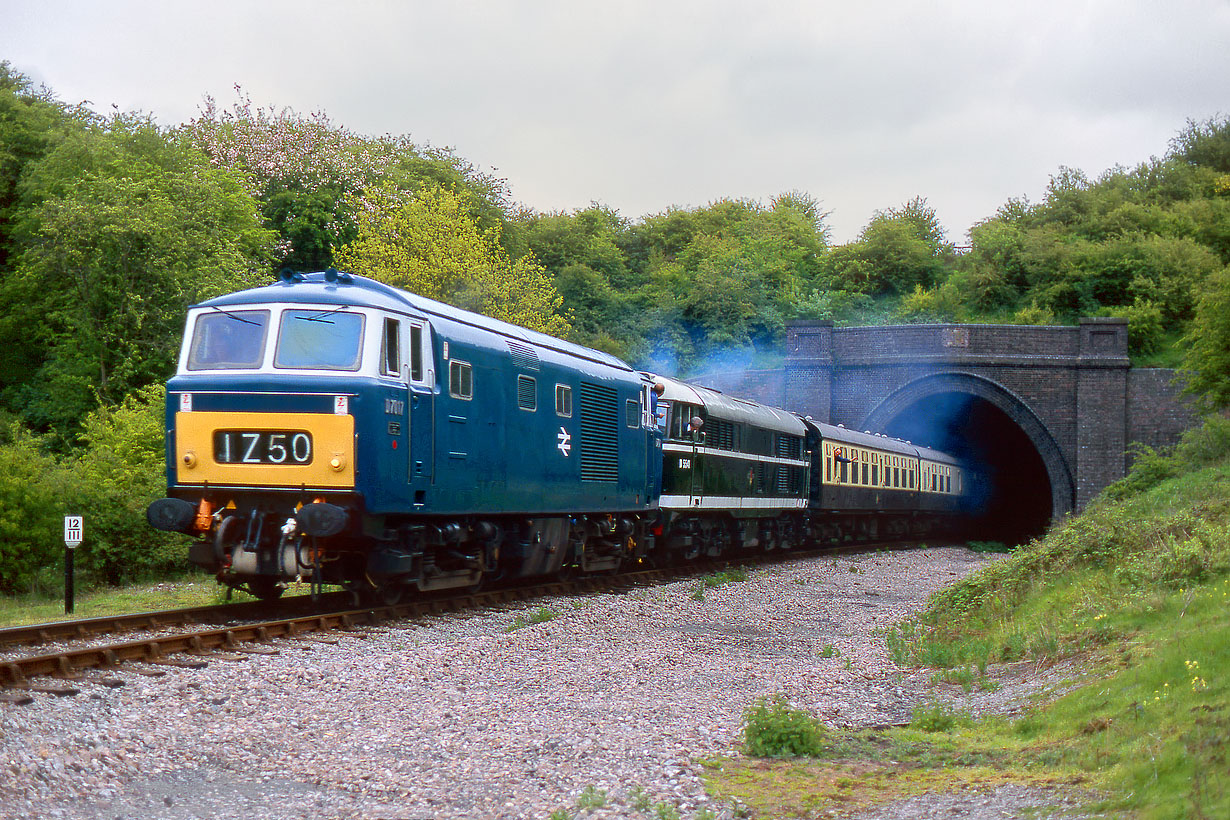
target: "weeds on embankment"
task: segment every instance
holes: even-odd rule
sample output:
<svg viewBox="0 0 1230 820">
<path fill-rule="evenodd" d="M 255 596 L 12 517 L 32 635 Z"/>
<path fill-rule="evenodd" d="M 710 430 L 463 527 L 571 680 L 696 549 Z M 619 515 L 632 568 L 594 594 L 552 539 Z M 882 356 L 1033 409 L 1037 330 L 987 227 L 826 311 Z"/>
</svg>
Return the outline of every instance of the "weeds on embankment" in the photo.
<svg viewBox="0 0 1230 820">
<path fill-rule="evenodd" d="M 1028 661 L 1039 671 L 1063 660 L 1072 677 L 1067 694 L 1013 717 L 972 718 L 969 714 L 938 703 L 921 705 L 909 727 L 872 731 L 828 731 L 820 748 L 806 757 L 787 760 L 729 759 L 710 761 L 710 790 L 751 807 L 757 816 L 787 816 L 829 809 L 844 810 L 931 790 L 992 787 L 1001 783 L 1078 784 L 1104 795 L 1103 811 L 1139 818 L 1230 818 L 1230 765 L 1226 743 L 1230 725 L 1230 419 L 1215 418 L 1189 434 L 1171 455 L 1142 451 L 1130 476 L 1109 488 L 1084 514 L 1060 523 L 1044 538 L 1019 548 L 1008 557 L 934 595 L 925 613 L 886 631 L 886 645 L 901 665 L 936 668 L 936 680 L 961 684 L 968 692 L 1005 661 Z"/>
</svg>

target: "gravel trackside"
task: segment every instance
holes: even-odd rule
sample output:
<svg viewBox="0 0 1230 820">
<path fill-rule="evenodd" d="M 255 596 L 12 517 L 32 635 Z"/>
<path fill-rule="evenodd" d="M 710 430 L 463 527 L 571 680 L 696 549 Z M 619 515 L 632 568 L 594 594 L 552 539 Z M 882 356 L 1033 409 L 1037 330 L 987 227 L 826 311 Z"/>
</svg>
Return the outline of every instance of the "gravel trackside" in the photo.
<svg viewBox="0 0 1230 820">
<path fill-rule="evenodd" d="M 876 631 L 918 611 L 929 594 L 993 560 L 956 547 L 797 560 L 751 571 L 750 580 L 706 589 L 697 601 L 695 579 L 626 593 L 544 600 L 504 610 L 440 616 L 374 628 L 327 643 L 309 639 L 277 643 L 280 654 L 212 662 L 201 670 L 167 668 L 164 677 L 143 677 L 133 665 L 107 675 L 127 681 L 122 688 L 105 688 L 91 672 L 75 698 L 39 694 L 32 705 L 0 704 L 0 818 L 245 818 L 546 818 L 560 808 L 573 813 L 586 787 L 607 792 L 604 807 L 579 811 L 586 818 L 626 817 L 694 816 L 732 817 L 732 806 L 709 799 L 699 779 L 701 758 L 736 753 L 741 713 L 756 697 L 782 692 L 832 725 L 855 726 L 906 721 L 914 704 L 934 696 L 927 671 L 899 671 L 888 658 Z M 1023 788 L 961 809 L 964 817 L 1014 817 L 1054 796 Z M 951 797 L 885 806 L 886 817 L 929 817 Z M 557 617 L 508 631 L 519 614 L 524 620 L 544 605 Z M 984 710 L 1011 709 L 1012 687 L 1004 687 Z"/>
</svg>

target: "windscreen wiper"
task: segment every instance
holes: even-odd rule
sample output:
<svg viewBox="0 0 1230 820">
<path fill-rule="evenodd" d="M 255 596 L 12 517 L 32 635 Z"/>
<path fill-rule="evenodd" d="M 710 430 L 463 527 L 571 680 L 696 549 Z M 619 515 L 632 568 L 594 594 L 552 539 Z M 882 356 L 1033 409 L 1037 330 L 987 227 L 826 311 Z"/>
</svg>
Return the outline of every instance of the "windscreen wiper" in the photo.
<svg viewBox="0 0 1230 820">
<path fill-rule="evenodd" d="M 215 306 L 210 306 L 214 310 L 220 312 L 234 320 L 257 326 L 263 326 L 263 323 L 247 319 L 239 315 Z"/>
</svg>

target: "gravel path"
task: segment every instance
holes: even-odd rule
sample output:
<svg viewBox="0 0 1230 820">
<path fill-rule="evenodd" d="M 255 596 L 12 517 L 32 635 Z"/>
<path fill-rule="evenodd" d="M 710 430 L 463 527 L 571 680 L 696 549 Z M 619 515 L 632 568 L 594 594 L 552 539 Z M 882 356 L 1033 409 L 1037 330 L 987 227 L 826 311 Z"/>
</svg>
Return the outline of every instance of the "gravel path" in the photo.
<svg viewBox="0 0 1230 820">
<path fill-rule="evenodd" d="M 696 580 L 628 593 L 541 601 L 525 607 L 466 616 L 450 615 L 374 629 L 332 644 L 308 640 L 277 643 L 282 652 L 245 661 L 213 660 L 205 670 L 170 669 L 159 679 L 121 670 L 127 685 L 113 690 L 86 680 L 78 697 L 39 696 L 32 706 L 0 705 L 0 817 L 131 818 L 545 818 L 558 809 L 574 810 L 586 787 L 607 791 L 606 807 L 581 813 L 591 817 L 653 817 L 673 805 L 682 817 L 731 817 L 732 807 L 709 800 L 700 781 L 700 758 L 735 753 L 741 714 L 756 697 L 782 692 L 832 725 L 856 726 L 906 721 L 914 704 L 932 697 L 926 672 L 902 672 L 889 661 L 875 632 L 917 611 L 929 594 L 991 560 L 959 548 L 937 549 L 800 560 L 753 572 L 749 581 L 704 590 L 704 600 L 695 600 Z M 962 817 L 1022 817 L 1028 806 L 1065 799 L 1030 789 L 1008 790 L 978 810 L 978 800 L 927 795 L 885 808 L 883 817 L 930 817 L 959 804 Z M 980 696 L 979 711 L 1005 711 L 1042 684 L 1020 685 Z M 558 614 L 553 620 L 508 631 L 517 615 L 525 619 L 543 605 Z M 1042 682 L 1059 686 L 1062 673 Z"/>
</svg>

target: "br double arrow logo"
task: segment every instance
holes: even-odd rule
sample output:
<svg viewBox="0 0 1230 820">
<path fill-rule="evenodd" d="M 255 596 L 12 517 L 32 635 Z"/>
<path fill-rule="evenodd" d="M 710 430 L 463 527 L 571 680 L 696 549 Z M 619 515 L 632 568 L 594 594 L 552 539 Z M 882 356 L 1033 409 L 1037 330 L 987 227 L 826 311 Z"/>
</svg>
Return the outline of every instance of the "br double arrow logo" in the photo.
<svg viewBox="0 0 1230 820">
<path fill-rule="evenodd" d="M 557 436 L 558 442 L 557 447 L 565 457 L 568 457 L 571 447 L 570 441 L 571 437 L 567 430 L 562 425 Z"/>
</svg>

